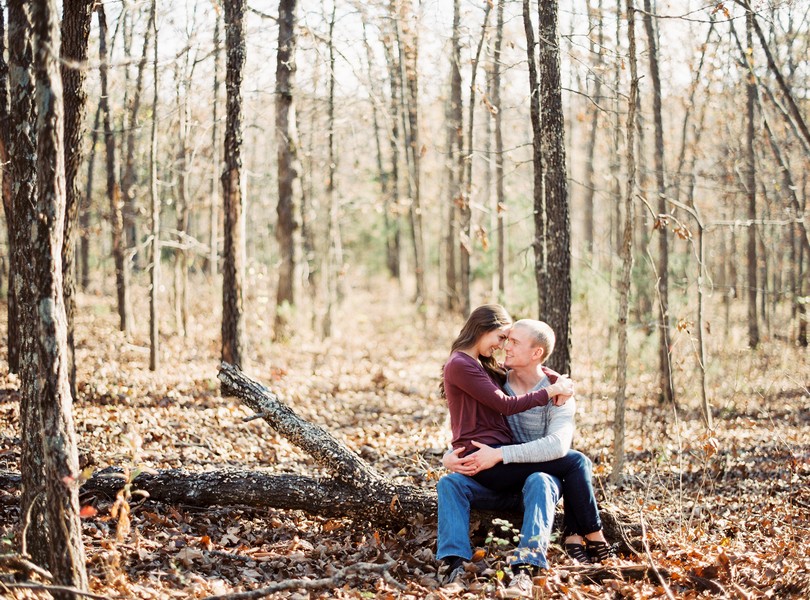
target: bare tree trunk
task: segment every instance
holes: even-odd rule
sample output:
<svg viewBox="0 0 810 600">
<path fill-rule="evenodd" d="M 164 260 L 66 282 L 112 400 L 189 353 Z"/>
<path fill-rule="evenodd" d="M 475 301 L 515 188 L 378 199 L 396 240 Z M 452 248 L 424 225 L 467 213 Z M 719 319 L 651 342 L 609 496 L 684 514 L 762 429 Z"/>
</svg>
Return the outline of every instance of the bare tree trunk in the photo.
<svg viewBox="0 0 810 600">
<path fill-rule="evenodd" d="M 121 191 L 116 176 L 115 138 L 112 128 L 108 90 L 108 65 L 106 16 L 103 3 L 98 3 L 96 7 L 99 24 L 101 97 L 100 104 L 103 117 L 104 132 L 106 151 L 107 193 L 110 204 L 110 218 L 112 233 L 112 247 L 115 265 L 119 321 L 119 329 L 129 338 L 131 331 L 129 288 L 129 270 L 125 260 L 123 219 Z"/>
<path fill-rule="evenodd" d="M 46 512 L 38 499 L 43 492 L 45 472 L 41 432 L 42 414 L 38 400 L 39 380 L 37 347 L 36 282 L 34 268 L 30 254 L 32 242 L 31 227 L 36 225 L 37 171 L 37 155 L 35 129 L 36 115 L 34 101 L 33 52 L 31 38 L 31 23 L 26 1 L 21 0 L 9 0 L 8 5 L 9 105 L 9 122 L 14 124 L 9 133 L 9 153 L 10 161 L 8 177 L 11 183 L 13 221 L 9 227 L 14 296 L 16 300 L 17 372 L 20 376 L 22 393 L 20 400 L 21 447 L 20 469 L 27 477 L 23 480 L 20 504 L 24 532 L 21 537 L 22 555 L 29 548 L 35 562 L 42 565 L 49 564 Z"/>
<path fill-rule="evenodd" d="M 222 176 L 225 222 L 224 235 L 223 264 L 222 361 L 241 366 L 244 336 L 243 299 L 242 295 L 244 262 L 244 244 L 241 225 L 242 220 L 241 159 L 242 133 L 242 103 L 241 88 L 245 58 L 244 19 L 244 0 L 224 0 L 224 14 L 226 38 L 226 121 L 224 159 L 225 167 Z"/>
<path fill-rule="evenodd" d="M 619 287 L 618 344 L 617 371 L 617 392 L 613 424 L 614 442 L 611 481 L 617 484 L 621 479 L 625 461 L 624 450 L 627 374 L 627 357 L 629 301 L 633 260 L 632 246 L 635 214 L 634 198 L 636 183 L 636 170 L 634 137 L 636 125 L 636 112 L 638 81 L 636 57 L 635 24 L 635 13 L 634 0 L 627 0 L 627 14 L 630 73 L 630 95 L 628 101 L 628 116 L 626 125 L 627 139 L 626 149 L 627 171 L 625 206 L 625 221 L 621 253 L 623 262 Z"/>
<path fill-rule="evenodd" d="M 668 211 L 667 202 L 667 188 L 665 178 L 665 151 L 663 135 L 661 84 L 658 60 L 658 40 L 652 18 L 652 9 L 651 0 L 644 0 L 644 21 L 648 40 L 650 73 L 653 89 L 653 111 L 655 146 L 654 154 L 659 220 L 656 226 L 659 232 L 658 257 L 657 265 L 659 313 L 659 385 L 662 402 L 675 402 L 675 395 L 673 383 L 669 350 L 670 346 L 669 311 L 669 248 L 667 218 Z"/>
<path fill-rule="evenodd" d="M 294 296 L 295 254 L 294 233 L 297 226 L 295 218 L 295 204 L 293 194 L 293 185 L 295 177 L 294 161 L 296 152 L 291 131 L 295 126 L 295 117 L 293 99 L 295 81 L 296 17 L 296 0 L 281 0 L 279 7 L 279 30 L 276 75 L 276 129 L 278 176 L 278 195 L 276 236 L 279 246 L 280 260 L 274 331 L 274 337 L 278 340 L 285 339 L 289 334 L 289 312 L 295 301 Z"/>
<path fill-rule="evenodd" d="M 79 215 L 80 227 L 80 241 L 79 260 L 81 277 L 80 282 L 81 289 L 86 291 L 89 286 L 90 278 L 89 258 L 90 252 L 90 216 L 93 203 L 93 190 L 99 126 L 101 121 L 101 106 L 100 101 L 95 113 L 91 135 L 90 151 L 87 163 L 87 172 L 85 190 Z"/>
<path fill-rule="evenodd" d="M 152 263 L 150 301 L 150 371 L 157 371 L 160 367 L 159 313 L 158 308 L 159 293 L 161 277 L 160 214 L 161 204 L 158 186 L 157 165 L 158 138 L 157 134 L 158 114 L 159 78 L 158 67 L 158 35 L 156 21 L 153 20 L 154 34 L 153 90 L 152 119 L 149 168 L 150 168 L 151 229 L 151 253 Z M 153 0 L 153 9 L 157 1 Z"/>
<path fill-rule="evenodd" d="M 65 204 L 64 120 L 61 80 L 57 58 L 50 49 L 60 47 L 56 0 L 36 0 L 31 7 L 34 39 L 34 69 L 37 86 L 37 201 L 27 218 L 34 234 L 29 237 L 28 256 L 33 257 L 37 293 L 34 299 L 38 318 L 25 324 L 37 326 L 30 334 L 37 337 L 37 361 L 32 367 L 37 371 L 38 385 L 33 389 L 25 390 L 39 406 L 41 423 L 28 423 L 27 434 L 32 436 L 32 444 L 42 444 L 45 488 L 44 502 L 47 515 L 49 567 L 58 583 L 84 590 L 88 587 L 79 515 L 78 486 L 78 456 L 72 417 L 72 402 L 67 361 L 67 335 L 62 283 L 62 249 L 64 232 Z M 73 598 L 72 594 L 59 593 L 57 598 Z M 37 472 L 25 475 L 37 477 Z"/>
<path fill-rule="evenodd" d="M 220 13 L 215 11 L 214 44 L 214 78 L 212 112 L 212 176 L 210 197 L 208 274 L 213 278 L 217 274 L 218 266 L 218 234 L 219 212 L 219 170 L 221 166 L 220 155 L 219 101 L 221 50 L 221 36 L 220 32 L 221 20 Z"/>
<path fill-rule="evenodd" d="M 463 201 L 463 179 L 464 168 L 463 145 L 463 112 L 460 41 L 460 0 L 453 0 L 453 25 L 451 41 L 451 69 L 448 120 L 448 155 L 447 159 L 448 185 L 447 219 L 445 233 L 445 305 L 448 310 L 456 310 L 460 308 L 461 293 L 459 289 L 457 257 L 456 249 L 460 239 L 459 223 L 460 217 L 460 206 Z"/>
<path fill-rule="evenodd" d="M 594 235 L 596 183 L 594 179 L 595 171 L 594 159 L 596 154 L 597 136 L 599 125 L 602 78 L 602 54 L 604 46 L 604 37 L 602 1 L 594 8 L 591 4 L 592 0 L 588 0 L 589 26 L 591 30 L 596 29 L 598 33 L 596 42 L 589 34 L 589 45 L 590 53 L 596 56 L 596 62 L 594 66 L 595 75 L 593 77 L 593 100 L 589 108 L 591 123 L 588 142 L 586 148 L 585 171 L 585 237 L 588 252 L 593 256 L 594 250 Z"/>
<path fill-rule="evenodd" d="M 401 103 L 399 97 L 401 90 L 398 64 L 391 47 L 390 36 L 384 40 L 384 47 L 389 74 L 390 96 L 390 129 L 389 144 L 391 152 L 390 197 L 388 201 L 386 213 L 388 218 L 389 234 L 387 261 L 389 272 L 399 281 L 401 273 L 401 233 L 400 200 L 400 147 L 402 142 L 399 128 Z"/>
<path fill-rule="evenodd" d="M 501 88 L 501 54 L 504 32 L 504 8 L 505 0 L 498 0 L 496 32 L 493 60 L 492 85 L 492 103 L 494 108 L 495 174 L 497 233 L 497 282 L 498 300 L 504 303 L 506 299 L 506 245 L 504 219 L 504 212 L 506 208 L 506 202 L 503 183 L 504 177 L 504 153 L 502 123 Z"/>
<path fill-rule="evenodd" d="M 12 179 L 10 169 L 10 159 L 9 150 L 11 134 L 9 112 L 9 69 L 5 59 L 5 15 L 0 9 L 0 162 L 4 166 L 0 170 L 2 177 L 2 199 L 8 234 L 9 254 L 7 300 L 7 354 L 10 372 L 19 373 L 19 321 L 17 310 L 16 294 L 13 283 L 15 278 L 14 256 L 12 228 L 14 219 L 12 205 Z"/>
<path fill-rule="evenodd" d="M 547 278 L 546 233 L 545 211 L 542 207 L 545 199 L 543 188 L 543 170 L 544 166 L 541 141 L 542 136 L 540 112 L 540 94 L 537 71 L 536 46 L 530 8 L 530 0 L 523 0 L 523 17 L 524 29 L 527 41 L 528 67 L 530 94 L 530 115 L 532 127 L 533 152 L 532 156 L 533 172 L 533 201 L 535 208 L 535 238 L 532 244 L 534 249 L 535 279 L 537 288 L 545 287 Z M 546 311 L 546 293 L 538 294 L 538 311 L 540 315 L 544 315 Z"/>
<path fill-rule="evenodd" d="M 398 278 L 398 256 L 394 256 L 393 232 L 390 181 L 390 172 L 385 169 L 381 139 L 381 131 L 378 105 L 381 105 L 384 99 L 384 92 L 375 89 L 374 62 L 372 49 L 367 36 L 367 24 L 364 17 L 363 22 L 363 38 L 366 51 L 369 85 L 372 90 L 371 104 L 372 108 L 372 120 L 376 159 L 376 164 L 380 187 L 380 191 L 383 203 L 383 218 L 386 254 L 386 266 L 391 277 Z"/>
<path fill-rule="evenodd" d="M 548 275 L 536 280 L 538 296 L 544 295 L 554 300 L 546 303 L 545 310 L 539 317 L 547 321 L 556 334 L 555 351 L 548 364 L 560 373 L 569 373 L 571 364 L 571 256 L 570 223 L 565 148 L 564 119 L 561 95 L 560 56 L 557 0 L 539 2 L 539 78 L 542 84 L 540 89 L 542 118 L 541 123 L 541 137 L 542 157 L 544 162 L 543 177 L 544 206 L 535 205 L 535 213 L 545 208 L 545 221 L 539 222 L 535 216 L 535 235 L 540 236 L 545 227 L 548 264 Z"/>
<path fill-rule="evenodd" d="M 418 127 L 418 106 L 417 35 L 402 24 L 408 21 L 409 10 L 403 0 L 392 0 L 392 4 L 401 80 L 401 99 L 403 122 L 403 136 L 408 175 L 407 184 L 410 202 L 409 214 L 414 255 L 414 271 L 416 283 L 416 304 L 421 308 L 426 300 L 424 242 L 420 193 L 420 147 Z"/>
<path fill-rule="evenodd" d="M 471 227 L 472 166 L 474 150 L 473 144 L 474 138 L 474 122 L 476 81 L 479 62 L 491 10 L 491 3 L 487 3 L 484 8 L 485 12 L 483 21 L 482 30 L 476 52 L 471 65 L 471 75 L 470 94 L 468 106 L 467 141 L 467 148 L 463 158 L 462 185 L 462 192 L 459 213 L 459 242 L 461 297 L 461 306 L 462 314 L 466 315 L 471 312 L 471 258 L 473 247 L 473 239 Z"/>
<path fill-rule="evenodd" d="M 332 325 L 334 314 L 334 307 L 338 300 L 338 281 L 342 264 L 342 253 L 339 214 L 339 200 L 337 196 L 335 183 L 336 169 L 335 134 L 334 136 L 335 122 L 334 114 L 335 108 L 335 51 L 333 39 L 337 4 L 333 3 L 331 17 L 329 23 L 329 76 L 327 110 L 327 177 L 326 194 L 328 207 L 327 232 L 326 238 L 327 248 L 324 257 L 324 267 L 326 307 L 322 327 L 322 337 L 327 338 L 332 335 Z"/>
<path fill-rule="evenodd" d="M 61 55 L 65 60 L 60 68 L 63 85 L 65 113 L 64 120 L 64 138 L 66 201 L 64 240 L 62 254 L 64 297 L 67 325 L 67 356 L 71 396 L 76 398 L 76 372 L 74 352 L 74 316 L 76 308 L 75 291 L 75 275 L 76 225 L 81 197 L 78 185 L 78 176 L 83 156 L 84 121 L 87 95 L 85 88 L 85 69 L 70 66 L 70 62 L 82 65 L 88 59 L 88 44 L 92 13 L 93 0 L 80 0 L 64 4 L 61 37 Z"/>
<path fill-rule="evenodd" d="M 755 142 L 755 116 L 756 82 L 752 77 L 748 77 L 746 87 L 746 126 L 746 163 L 745 167 L 748 204 L 748 218 L 751 223 L 748 229 L 747 259 L 748 263 L 748 340 L 750 348 L 756 348 L 759 343 L 759 330 L 757 308 L 757 228 L 754 222 L 757 218 L 756 199 Z M 747 48 L 753 48 L 753 40 L 754 18 L 753 13 L 749 11 L 746 15 Z M 748 68 L 753 72 L 753 54 L 747 52 L 743 59 L 748 62 Z"/>
<path fill-rule="evenodd" d="M 139 243 L 135 219 L 138 212 L 136 204 L 135 191 L 136 180 L 135 173 L 135 150 L 136 140 L 140 131 L 139 113 L 143 88 L 144 73 L 146 68 L 148 49 L 156 12 L 154 1 L 151 5 L 143 43 L 142 54 L 137 66 L 136 79 L 132 97 L 129 106 L 129 115 L 124 133 L 126 146 L 125 150 L 121 189 L 124 206 L 123 212 L 125 236 L 125 241 L 127 248 L 136 248 Z"/>
</svg>

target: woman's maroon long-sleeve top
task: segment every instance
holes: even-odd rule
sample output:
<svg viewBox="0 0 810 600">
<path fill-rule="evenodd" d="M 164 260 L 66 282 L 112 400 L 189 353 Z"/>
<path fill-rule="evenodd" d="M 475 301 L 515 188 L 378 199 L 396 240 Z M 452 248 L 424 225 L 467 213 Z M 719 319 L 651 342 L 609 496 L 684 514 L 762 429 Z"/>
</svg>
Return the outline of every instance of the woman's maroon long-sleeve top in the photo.
<svg viewBox="0 0 810 600">
<path fill-rule="evenodd" d="M 472 440 L 492 446 L 497 446 L 512 443 L 512 436 L 505 416 L 525 411 L 531 408 L 548 404 L 549 398 L 547 390 L 543 389 L 518 396 L 510 396 L 501 390 L 477 360 L 462 352 L 453 352 L 444 367 L 444 388 L 450 414 L 454 448 L 465 447 L 464 455 L 477 449 L 471 444 Z"/>
</svg>

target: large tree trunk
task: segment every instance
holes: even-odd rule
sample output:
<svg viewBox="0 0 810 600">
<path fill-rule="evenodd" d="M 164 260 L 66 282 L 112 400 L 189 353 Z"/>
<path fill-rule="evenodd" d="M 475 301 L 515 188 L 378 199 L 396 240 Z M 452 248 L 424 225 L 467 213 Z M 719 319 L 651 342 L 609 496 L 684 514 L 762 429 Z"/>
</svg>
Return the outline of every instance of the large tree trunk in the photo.
<svg viewBox="0 0 810 600">
<path fill-rule="evenodd" d="M 66 59 L 61 68 L 65 110 L 64 125 L 64 143 L 66 203 L 62 259 L 64 299 L 67 324 L 67 359 L 69 368 L 71 396 L 76 397 L 76 372 L 74 352 L 74 316 L 76 307 L 75 294 L 75 273 L 76 227 L 81 199 L 78 183 L 78 176 L 83 157 L 83 140 L 85 111 L 87 96 L 85 88 L 85 69 L 74 67 L 71 63 L 82 65 L 88 58 L 88 44 L 94 0 L 78 0 L 64 4 L 61 37 L 61 56 Z"/>
<path fill-rule="evenodd" d="M 535 204 L 535 214 L 545 208 L 545 222 L 536 222 L 536 236 L 546 235 L 544 242 L 547 248 L 547 276 L 536 280 L 538 296 L 545 296 L 549 299 L 539 317 L 549 323 L 556 335 L 555 351 L 549 361 L 549 366 L 562 373 L 570 373 L 571 351 L 571 253 L 569 204 L 565 152 L 564 117 L 562 105 L 557 0 L 539 2 L 539 57 L 540 101 L 542 117 L 541 124 L 541 140 L 543 167 L 543 190 L 545 202 L 541 205 Z"/>
<path fill-rule="evenodd" d="M 72 402 L 67 361 L 67 335 L 62 283 L 62 251 L 65 211 L 64 117 L 62 99 L 62 87 L 57 58 L 51 49 L 60 47 L 56 0 L 39 0 L 32 4 L 31 11 L 34 40 L 34 70 L 37 94 L 37 193 L 35 206 L 29 201 L 26 255 L 33 260 L 36 318 L 24 320 L 24 326 L 32 329 L 25 335 L 36 338 L 36 360 L 23 368 L 36 372 L 36 385 L 22 389 L 37 406 L 41 420 L 24 423 L 24 434 L 32 446 L 42 446 L 43 472 L 22 472 L 29 478 L 40 479 L 34 485 L 44 485 L 44 502 L 47 524 L 47 551 L 49 567 L 58 583 L 84 590 L 88 585 L 79 517 L 78 486 L 78 456 L 72 417 Z M 72 598 L 72 594 L 58 593 L 56 598 Z M 40 535 L 37 542 L 46 541 Z"/>
<path fill-rule="evenodd" d="M 659 385 L 662 401 L 669 403 L 675 400 L 670 358 L 669 303 L 668 289 L 669 255 L 668 227 L 665 216 L 668 212 L 667 201 L 667 190 L 665 178 L 665 165 L 663 133 L 661 84 L 658 60 L 658 41 L 652 17 L 652 6 L 650 0 L 644 0 L 644 20 L 649 46 L 649 64 L 653 90 L 653 113 L 655 146 L 654 157 L 659 219 L 663 221 L 657 224 L 659 239 L 659 249 L 657 262 L 659 313 Z"/>
<path fill-rule="evenodd" d="M 9 118 L 14 127 L 10 128 L 9 145 L 10 167 L 8 173 L 12 188 L 12 220 L 9 227 L 14 292 L 17 309 L 17 370 L 21 380 L 20 420 L 21 432 L 21 470 L 27 476 L 22 485 L 21 510 L 24 522 L 29 524 L 23 543 L 28 545 L 35 562 L 42 564 L 48 563 L 45 513 L 41 504 L 35 500 L 43 492 L 44 470 L 40 427 L 41 417 L 37 396 L 39 374 L 38 370 L 35 302 L 36 286 L 30 253 L 32 220 L 35 221 L 35 207 L 33 202 L 37 195 L 37 156 L 36 152 L 33 62 L 31 37 L 31 25 L 25 1 L 20 0 L 8 1 L 8 26 L 10 83 L 10 101 Z"/>
<path fill-rule="evenodd" d="M 101 96 L 100 106 L 103 117 L 104 134 L 106 151 L 107 193 L 110 204 L 110 222 L 112 233 L 112 251 L 114 256 L 119 320 L 119 329 L 129 337 L 131 328 L 129 301 L 129 270 L 125 260 L 123 219 L 121 193 L 116 173 L 115 139 L 111 119 L 111 111 L 108 94 L 108 64 L 106 15 L 103 3 L 98 3 L 96 8 L 99 25 L 99 47 Z"/>
</svg>

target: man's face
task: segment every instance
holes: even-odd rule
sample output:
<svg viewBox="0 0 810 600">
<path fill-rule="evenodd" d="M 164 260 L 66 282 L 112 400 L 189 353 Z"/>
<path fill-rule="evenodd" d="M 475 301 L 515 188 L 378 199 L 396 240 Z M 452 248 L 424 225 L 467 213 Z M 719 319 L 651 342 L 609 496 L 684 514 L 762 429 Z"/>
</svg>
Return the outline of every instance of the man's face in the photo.
<svg viewBox="0 0 810 600">
<path fill-rule="evenodd" d="M 509 326 L 505 326 L 488 332 L 481 337 L 478 344 L 478 352 L 480 356 L 491 357 L 494 352 L 502 348 L 508 336 L 509 330 Z"/>
<path fill-rule="evenodd" d="M 524 328 L 519 326 L 511 329 L 509 333 L 507 342 L 505 346 L 505 358 L 504 367 L 511 369 L 525 367 L 530 365 L 542 357 L 541 355 L 542 351 L 539 347 L 533 345 L 531 333 Z"/>
</svg>

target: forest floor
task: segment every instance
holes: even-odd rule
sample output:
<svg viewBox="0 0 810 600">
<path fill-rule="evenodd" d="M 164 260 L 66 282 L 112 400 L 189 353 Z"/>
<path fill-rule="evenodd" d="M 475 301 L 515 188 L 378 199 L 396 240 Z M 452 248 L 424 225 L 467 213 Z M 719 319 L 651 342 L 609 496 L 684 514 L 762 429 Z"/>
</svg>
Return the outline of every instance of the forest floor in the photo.
<svg viewBox="0 0 810 600">
<path fill-rule="evenodd" d="M 574 375 L 578 392 L 578 432 L 574 445 L 594 459 L 597 496 L 601 506 L 623 512 L 635 525 L 644 524 L 646 545 L 619 559 L 599 578 L 589 579 L 569 563 L 556 544 L 550 551 L 551 571 L 535 580 L 535 597 L 550 598 L 790 598 L 810 598 L 810 351 L 767 340 L 755 352 L 723 340 L 714 344 L 707 376 L 716 429 L 707 433 L 699 407 L 699 373 L 691 359 L 676 360 L 676 384 L 682 391 L 679 408 L 658 404 L 652 373 L 655 353 L 641 343 L 630 353 L 625 476 L 622 485 L 610 485 L 614 382 L 610 330 L 583 316 L 574 322 Z M 253 589 L 286 580 L 314 581 L 351 564 L 396 561 L 387 576 L 361 571 L 337 587 L 281 592 L 277 598 L 493 598 L 503 585 L 497 573 L 509 548 L 507 535 L 477 536 L 480 559 L 461 582 L 443 588 L 436 582 L 435 523 L 413 523 L 397 531 L 377 530 L 349 519 L 326 519 L 301 512 L 231 506 L 204 509 L 158 503 L 133 495 L 128 525 L 109 500 L 81 497 L 88 508 L 83 523 L 92 592 L 112 598 L 198 598 Z M 228 467 L 320 475 L 314 462 L 259 420 L 242 422 L 251 412 L 235 399 L 219 396 L 218 298 L 194 298 L 186 337 L 179 336 L 171 310 L 164 315 L 160 371 L 150 373 L 146 307 L 136 307 L 136 335 L 128 342 L 118 330 L 111 297 L 81 294 L 77 336 L 78 394 L 74 412 L 82 465 L 207 470 Z M 248 314 L 247 374 L 272 388 L 304 418 L 320 424 L 379 469 L 396 479 L 431 488 L 441 472 L 439 459 L 449 441 L 445 407 L 438 394 L 440 368 L 461 319 L 403 310 L 401 294 L 393 288 L 386 299 L 355 290 L 336 320 L 342 331 L 324 343 L 303 326 L 284 344 L 270 343 L 271 303 L 263 314 Z M 17 379 L 9 374 L 4 360 L 0 365 L 0 471 L 18 471 L 19 437 Z M 0 553 L 18 548 L 18 489 L 0 490 Z M 619 567 L 652 565 L 661 573 L 664 583 Z M 45 597 L 39 592 L 4 589 L 0 575 L 0 596 L 11 598 Z M 676 347 L 687 356 L 689 343 Z"/>
</svg>

